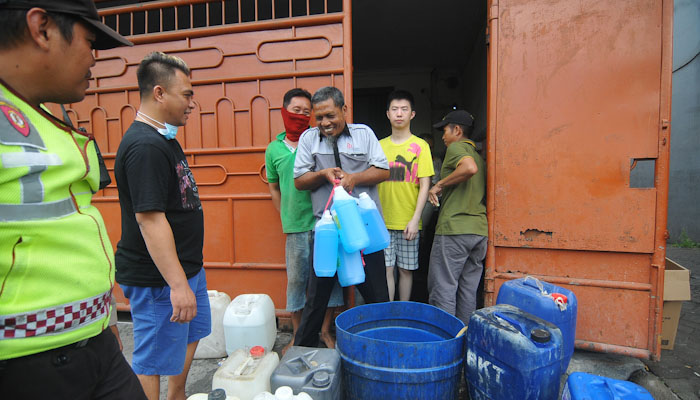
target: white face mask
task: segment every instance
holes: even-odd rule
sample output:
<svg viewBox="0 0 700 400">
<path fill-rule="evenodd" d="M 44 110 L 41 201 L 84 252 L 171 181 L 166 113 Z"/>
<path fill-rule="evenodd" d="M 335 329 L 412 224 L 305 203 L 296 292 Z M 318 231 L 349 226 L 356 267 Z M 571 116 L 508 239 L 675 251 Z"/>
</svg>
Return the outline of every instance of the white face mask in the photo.
<svg viewBox="0 0 700 400">
<path fill-rule="evenodd" d="M 177 134 L 179 127 L 167 123 L 162 123 L 154 119 L 140 111 L 138 111 L 136 115 L 140 116 L 146 120 L 149 120 L 159 125 L 163 125 L 165 128 L 159 128 L 152 123 L 148 123 L 156 129 L 158 133 L 165 137 L 166 139 L 171 140 L 175 138 Z"/>
</svg>

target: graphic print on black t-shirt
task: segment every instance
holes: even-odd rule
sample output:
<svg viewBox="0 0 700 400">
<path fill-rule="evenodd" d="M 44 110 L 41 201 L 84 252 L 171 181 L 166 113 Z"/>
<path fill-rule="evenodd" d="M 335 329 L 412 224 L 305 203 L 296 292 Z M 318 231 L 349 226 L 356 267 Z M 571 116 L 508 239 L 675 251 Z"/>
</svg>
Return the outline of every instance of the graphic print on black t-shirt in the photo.
<svg viewBox="0 0 700 400">
<path fill-rule="evenodd" d="M 186 160 L 180 160 L 176 166 L 176 170 L 178 181 L 182 205 L 183 209 L 193 210 L 197 209 L 201 209 L 201 205 L 198 193 L 198 189 L 193 176 Z"/>
</svg>

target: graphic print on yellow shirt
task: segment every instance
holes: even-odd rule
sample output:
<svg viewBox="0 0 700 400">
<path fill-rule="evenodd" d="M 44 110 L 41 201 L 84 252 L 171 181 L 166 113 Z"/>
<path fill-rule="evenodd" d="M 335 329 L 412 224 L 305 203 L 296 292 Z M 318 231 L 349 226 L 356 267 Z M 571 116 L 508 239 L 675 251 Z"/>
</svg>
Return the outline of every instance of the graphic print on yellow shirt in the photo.
<svg viewBox="0 0 700 400">
<path fill-rule="evenodd" d="M 419 191 L 419 178 L 432 176 L 434 174 L 431 154 L 429 146 L 424 140 L 412 135 L 409 139 L 400 144 L 394 144 L 389 136 L 379 141 L 389 162 L 390 174 L 389 180 L 378 185 L 379 195 L 387 228 L 393 230 L 403 230 L 413 216 Z"/>
</svg>

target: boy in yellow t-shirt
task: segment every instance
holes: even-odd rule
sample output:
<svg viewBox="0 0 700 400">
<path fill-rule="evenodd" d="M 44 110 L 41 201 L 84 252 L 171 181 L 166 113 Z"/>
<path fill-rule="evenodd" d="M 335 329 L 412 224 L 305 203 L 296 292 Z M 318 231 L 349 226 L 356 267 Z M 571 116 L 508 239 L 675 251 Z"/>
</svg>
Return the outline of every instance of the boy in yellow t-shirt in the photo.
<svg viewBox="0 0 700 400">
<path fill-rule="evenodd" d="M 380 144 L 388 160 L 390 169 L 390 179 L 378 185 L 379 195 L 385 221 L 391 237 L 391 243 L 384 251 L 387 270 L 387 281 L 390 301 L 393 301 L 395 292 L 394 267 L 399 266 L 399 300 L 408 301 L 411 294 L 413 273 L 418 267 L 418 257 L 420 220 L 430 187 L 430 180 L 434 173 L 432 159 L 429 145 L 423 140 L 412 134 L 410 130 L 410 122 L 415 116 L 413 96 L 408 91 L 397 90 L 389 94 L 387 105 L 387 116 L 392 127 L 392 135 L 381 140 Z"/>
</svg>

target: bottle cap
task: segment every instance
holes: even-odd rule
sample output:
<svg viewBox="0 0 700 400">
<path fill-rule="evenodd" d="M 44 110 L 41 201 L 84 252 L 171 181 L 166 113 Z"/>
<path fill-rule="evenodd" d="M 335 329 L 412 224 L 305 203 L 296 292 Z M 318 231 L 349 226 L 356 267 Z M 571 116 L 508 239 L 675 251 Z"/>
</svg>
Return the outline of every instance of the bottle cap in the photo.
<svg viewBox="0 0 700 400">
<path fill-rule="evenodd" d="M 322 216 L 322 219 L 327 220 L 331 220 L 332 218 L 330 210 L 325 210 Z"/>
<path fill-rule="evenodd" d="M 551 295 L 554 301 L 556 302 L 560 301 L 564 304 L 567 304 L 568 300 L 567 296 L 563 294 L 559 293 L 552 293 Z"/>
<path fill-rule="evenodd" d="M 276 390 L 274 394 L 276 399 L 279 400 L 289 400 L 293 399 L 294 394 L 292 388 L 288 386 L 281 386 Z"/>
<path fill-rule="evenodd" d="M 226 393 L 224 389 L 218 388 L 216 389 L 215 389 L 209 393 L 207 399 L 210 400 L 226 400 Z"/>
<path fill-rule="evenodd" d="M 255 346 L 250 349 L 250 355 L 254 358 L 259 358 L 265 355 L 265 351 L 264 347 L 260 346 Z"/>
<path fill-rule="evenodd" d="M 376 208 L 376 205 L 373 199 L 365 192 L 359 193 L 358 204 L 361 207 L 366 209 L 371 208 Z"/>
<path fill-rule="evenodd" d="M 550 341 L 551 337 L 550 333 L 546 329 L 536 328 L 531 330 L 531 334 L 530 336 L 532 340 L 538 343 L 546 343 Z"/>
<path fill-rule="evenodd" d="M 354 198 L 348 194 L 342 186 L 336 186 L 334 189 L 334 193 L 333 197 L 334 201 L 343 200 L 350 200 L 354 199 Z"/>
<path fill-rule="evenodd" d="M 313 379 L 312 383 L 314 387 L 322 387 L 327 386 L 330 382 L 330 378 L 329 374 L 325 371 L 318 371 L 313 374 Z"/>
</svg>

